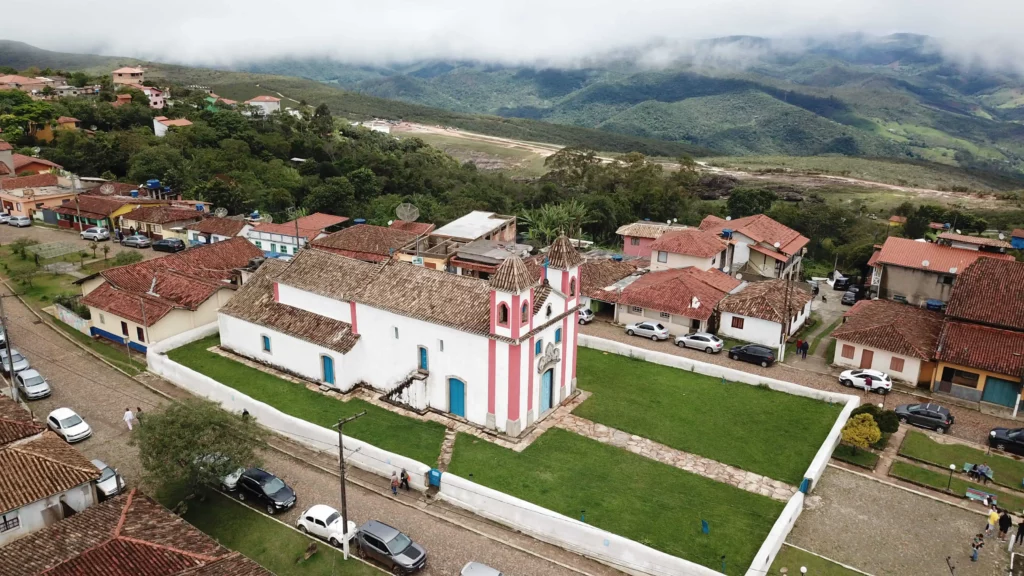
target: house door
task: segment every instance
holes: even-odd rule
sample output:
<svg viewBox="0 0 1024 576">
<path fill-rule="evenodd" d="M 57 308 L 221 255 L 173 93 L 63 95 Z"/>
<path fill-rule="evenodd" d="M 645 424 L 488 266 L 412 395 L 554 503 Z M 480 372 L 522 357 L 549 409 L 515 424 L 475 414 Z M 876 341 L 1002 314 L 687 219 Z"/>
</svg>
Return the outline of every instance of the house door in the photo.
<svg viewBox="0 0 1024 576">
<path fill-rule="evenodd" d="M 551 369 L 545 371 L 542 377 L 540 390 L 541 394 L 540 403 L 540 409 L 541 413 L 551 409 L 553 406 L 553 399 L 554 395 L 553 386 L 553 370 Z"/>
<path fill-rule="evenodd" d="M 982 401 L 1005 406 L 1012 408 L 1015 404 L 1017 394 L 1020 389 L 1019 383 L 990 376 L 985 379 L 985 385 L 981 399 Z"/>
<path fill-rule="evenodd" d="M 333 363 L 333 359 L 327 355 L 321 357 L 322 365 L 323 381 L 328 384 L 335 384 L 335 376 Z"/>
<path fill-rule="evenodd" d="M 862 352 L 862 356 L 860 364 L 860 368 L 865 369 L 870 369 L 872 365 L 873 359 L 873 351 L 864 349 Z"/>
<path fill-rule="evenodd" d="M 449 378 L 449 412 L 454 415 L 465 417 L 465 386 L 464 382 L 456 378 Z"/>
<path fill-rule="evenodd" d="M 428 370 L 428 358 L 427 349 L 424 347 L 418 347 L 419 355 L 419 369 L 424 371 Z"/>
</svg>

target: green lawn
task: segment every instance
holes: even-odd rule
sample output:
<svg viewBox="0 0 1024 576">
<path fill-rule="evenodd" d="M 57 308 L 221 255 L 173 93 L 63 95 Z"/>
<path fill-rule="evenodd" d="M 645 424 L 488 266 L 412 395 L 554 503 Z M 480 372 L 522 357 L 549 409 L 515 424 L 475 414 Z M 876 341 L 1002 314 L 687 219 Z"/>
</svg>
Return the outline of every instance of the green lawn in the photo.
<svg viewBox="0 0 1024 576">
<path fill-rule="evenodd" d="M 888 472 L 890 476 L 935 489 L 941 491 L 945 491 L 948 484 L 954 495 L 963 498 L 968 488 L 972 488 L 995 494 L 999 505 L 1008 509 L 1017 511 L 1024 510 L 1024 497 L 993 489 L 991 484 L 984 486 L 978 483 L 963 480 L 964 476 L 959 474 L 954 474 L 950 483 L 949 472 L 940 472 L 904 462 L 895 461 Z"/>
<path fill-rule="evenodd" d="M 383 449 L 404 455 L 431 466 L 436 464 L 446 428 L 436 423 L 419 421 L 401 416 L 358 399 L 343 402 L 309 390 L 304 387 L 208 351 L 208 348 L 219 344 L 219 335 L 214 335 L 168 352 L 168 356 L 173 360 L 288 414 L 328 428 L 335 426 L 338 420 L 365 410 L 366 416 L 345 425 L 346 434 Z"/>
<path fill-rule="evenodd" d="M 873 470 L 877 464 L 879 457 L 877 454 L 863 449 L 855 449 L 851 446 L 843 444 L 839 444 L 833 453 L 832 457 L 838 460 Z"/>
<path fill-rule="evenodd" d="M 799 484 L 807 468 L 841 411 L 841 406 L 770 390 L 764 387 L 728 382 L 691 372 L 585 348 L 579 348 L 578 386 L 594 394 L 573 412 L 581 417 L 662 443 L 674 448 L 709 458 L 795 485 Z"/>
<path fill-rule="evenodd" d="M 784 544 L 768 573 L 774 575 L 780 573 L 781 568 L 788 568 L 788 574 L 796 576 L 800 574 L 800 567 L 807 567 L 807 575 L 820 576 L 861 576 L 859 572 L 855 572 L 828 560 L 789 546 Z"/>
<path fill-rule="evenodd" d="M 994 454 L 988 454 L 982 450 L 961 444 L 939 444 L 920 431 L 909 431 L 898 453 L 905 456 L 945 468 L 954 463 L 960 472 L 964 463 L 978 464 L 987 462 L 994 472 L 993 483 L 1014 489 L 1020 489 L 1024 478 L 1024 462 L 1007 457 Z"/>
<path fill-rule="evenodd" d="M 301 558 L 310 543 L 310 539 L 241 504 L 235 503 L 219 493 L 211 493 L 204 502 L 192 501 L 184 518 L 195 527 L 209 535 L 226 547 L 243 554 L 279 576 L 349 576 L 380 575 L 379 571 L 355 559 L 344 561 L 341 552 L 317 540 L 318 552 L 307 561 L 296 565 L 296 560 Z"/>
<path fill-rule="evenodd" d="M 77 341 L 103 356 L 105 359 L 131 375 L 136 375 L 145 370 L 145 358 L 137 353 L 132 354 L 133 359 L 130 364 L 125 346 L 119 346 L 104 340 L 97 340 L 85 335 L 59 320 L 54 319 L 53 324 Z"/>
<path fill-rule="evenodd" d="M 808 351 L 809 355 L 813 355 L 815 352 L 822 339 L 827 337 L 842 323 L 843 317 L 841 316 L 815 336 L 812 340 Z M 825 359 L 831 362 L 831 356 Z"/>
<path fill-rule="evenodd" d="M 726 555 L 729 574 L 743 574 L 784 506 L 782 502 L 741 490 L 557 428 L 551 428 L 520 454 L 465 434 L 459 434 L 449 471 L 462 477 L 577 519 L 584 509 L 586 522 L 668 553 L 720 570 L 720 556 Z M 709 521 L 710 534 L 701 534 L 701 519 Z"/>
</svg>

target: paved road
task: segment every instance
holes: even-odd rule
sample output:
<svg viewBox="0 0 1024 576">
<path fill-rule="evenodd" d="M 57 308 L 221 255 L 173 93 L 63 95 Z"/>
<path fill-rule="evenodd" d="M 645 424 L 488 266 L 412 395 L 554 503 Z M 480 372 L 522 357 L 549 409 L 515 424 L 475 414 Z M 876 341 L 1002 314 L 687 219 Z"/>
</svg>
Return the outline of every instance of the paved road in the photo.
<svg viewBox="0 0 1024 576">
<path fill-rule="evenodd" d="M 78 245 L 80 249 L 91 254 L 91 242 L 81 239 L 77 231 L 66 230 L 34 225 L 29 227 L 19 228 L 0 224 L 0 243 L 5 245 L 18 238 L 29 238 L 37 240 L 41 243 L 63 242 Z M 144 259 L 148 259 L 167 255 L 167 253 L 155 252 L 150 249 L 140 249 L 124 247 L 112 241 L 99 242 L 100 247 L 97 251 L 97 258 L 103 258 L 102 245 L 111 245 L 111 250 L 107 257 L 113 258 L 120 251 L 133 251 L 141 253 Z"/>
<path fill-rule="evenodd" d="M 50 410 L 63 406 L 74 408 L 94 428 L 94 436 L 76 446 L 89 458 L 99 458 L 120 470 L 129 485 L 137 485 L 142 473 L 135 448 L 128 445 L 130 434 L 121 420 L 124 409 L 142 407 L 144 412 L 156 410 L 165 401 L 162 397 L 84 352 L 38 319 L 17 299 L 7 296 L 5 303 L 12 340 L 36 368 L 49 379 L 54 391 L 52 397 L 31 403 L 34 414 L 42 421 Z M 426 546 L 430 559 L 426 575 L 455 575 L 467 561 L 484 561 L 510 575 L 574 576 L 577 572 L 518 550 L 505 542 L 530 549 L 595 575 L 616 575 L 617 571 L 578 556 L 440 505 L 427 505 L 411 495 L 403 497 L 404 504 L 390 496 L 384 479 L 357 471 L 352 475 L 380 486 L 379 490 L 368 490 L 350 482 L 348 488 L 350 515 L 357 524 L 374 517 L 398 527 Z M 299 507 L 322 502 L 340 508 L 339 485 L 336 476 L 275 451 L 263 453 L 266 467 L 282 476 L 299 493 Z M 456 521 L 498 536 L 500 542 L 436 517 L 431 512 L 452 518 Z M 293 454 L 315 458 L 311 451 L 290 445 L 284 439 L 273 442 L 283 445 Z M 280 516 L 283 521 L 293 523 L 301 510 L 296 509 Z M 162 381 L 154 383 L 178 396 L 186 394 Z M 323 455 L 325 465 L 330 466 L 334 460 Z"/>
</svg>

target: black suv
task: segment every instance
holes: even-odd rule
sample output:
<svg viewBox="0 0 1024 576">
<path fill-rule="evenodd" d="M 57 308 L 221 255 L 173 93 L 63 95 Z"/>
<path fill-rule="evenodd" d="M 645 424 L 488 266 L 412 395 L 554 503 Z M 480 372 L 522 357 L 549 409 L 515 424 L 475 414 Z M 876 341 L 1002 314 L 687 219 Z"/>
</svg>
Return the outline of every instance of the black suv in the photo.
<svg viewBox="0 0 1024 576">
<path fill-rule="evenodd" d="M 167 238 L 153 242 L 152 247 L 153 251 L 161 251 L 174 253 L 185 250 L 188 246 L 182 240 L 174 238 Z"/>
<path fill-rule="evenodd" d="M 992 429 L 989 434 L 988 445 L 999 450 L 1008 452 L 1019 455 L 1024 455 L 1024 428 L 1009 429 L 1000 427 Z"/>
<path fill-rule="evenodd" d="M 273 515 L 278 512 L 286 510 L 294 505 L 297 498 L 295 492 L 283 481 L 270 473 L 258 468 L 250 468 L 241 474 L 237 483 L 237 497 L 241 502 L 250 498 L 265 505 L 268 514 Z"/>
<path fill-rule="evenodd" d="M 426 563 L 426 553 L 424 549 L 410 539 L 407 535 L 388 525 L 375 520 L 370 520 L 358 528 L 356 535 L 356 541 L 360 558 L 370 558 L 382 564 L 395 574 L 410 574 L 422 569 Z"/>
<path fill-rule="evenodd" d="M 945 434 L 954 423 L 954 418 L 948 409 L 937 404 L 929 403 L 927 404 L 906 404 L 895 407 L 895 411 L 901 422 L 935 430 Z"/>
<path fill-rule="evenodd" d="M 771 365 L 775 362 L 774 350 L 766 346 L 755 344 L 748 344 L 737 346 L 730 349 L 729 354 L 729 358 L 760 365 L 765 368 Z"/>
</svg>

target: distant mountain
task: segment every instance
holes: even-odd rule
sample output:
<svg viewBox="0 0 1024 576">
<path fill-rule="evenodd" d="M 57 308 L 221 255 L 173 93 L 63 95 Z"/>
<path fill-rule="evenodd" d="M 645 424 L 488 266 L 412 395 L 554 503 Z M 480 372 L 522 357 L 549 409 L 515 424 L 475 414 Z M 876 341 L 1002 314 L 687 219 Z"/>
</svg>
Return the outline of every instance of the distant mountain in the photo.
<svg viewBox="0 0 1024 576">
<path fill-rule="evenodd" d="M 22 42 L 0 40 L 0 65 L 7 66 L 22 70 L 33 66 L 42 69 L 48 68 L 75 71 L 87 71 L 95 73 L 101 71 L 111 71 L 121 66 L 137 63 L 136 59 L 83 54 L 66 53 L 43 50 Z"/>
<path fill-rule="evenodd" d="M 572 69 L 513 67 L 461 61 L 428 61 L 386 66 L 356 66 L 330 60 L 283 60 L 249 64 L 241 68 L 254 72 L 297 75 L 366 94 L 461 112 L 533 119 L 692 144 L 731 154 L 774 154 L 807 155 L 827 153 L 918 158 L 947 164 L 1017 171 L 1024 169 L 1024 80 L 1018 74 L 963 67 L 944 58 L 928 37 L 899 34 L 883 37 L 847 36 L 828 41 L 782 41 L 752 37 L 719 38 L 684 46 L 653 44 L 596 65 Z M 651 54 L 676 54 L 653 68 Z"/>
</svg>

